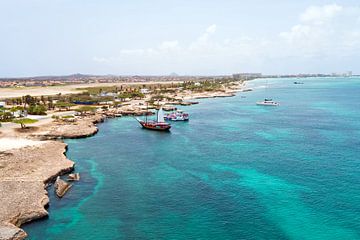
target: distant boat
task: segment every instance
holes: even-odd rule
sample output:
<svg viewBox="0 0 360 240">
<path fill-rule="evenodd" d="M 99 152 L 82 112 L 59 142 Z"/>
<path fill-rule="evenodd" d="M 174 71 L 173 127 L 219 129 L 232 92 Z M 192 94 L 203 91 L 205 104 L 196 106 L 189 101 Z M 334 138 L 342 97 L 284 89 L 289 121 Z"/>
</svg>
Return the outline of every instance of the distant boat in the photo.
<svg viewBox="0 0 360 240">
<path fill-rule="evenodd" d="M 295 81 L 294 84 L 305 84 L 303 82 L 299 82 Z"/>
<path fill-rule="evenodd" d="M 137 120 L 143 128 L 151 130 L 162 131 L 169 131 L 171 127 L 171 125 L 170 124 L 165 122 L 164 118 L 164 114 L 162 108 L 160 108 L 157 112 L 157 117 L 156 121 L 148 121 L 147 116 L 146 117 L 145 121 L 142 120 L 138 118 L 136 118 Z"/>
<path fill-rule="evenodd" d="M 279 106 L 279 103 L 274 101 L 271 99 L 264 99 L 264 101 L 262 101 L 256 102 L 257 105 L 264 106 Z"/>
<path fill-rule="evenodd" d="M 264 101 L 260 101 L 256 102 L 256 105 L 263 106 L 279 106 L 279 103 L 274 101 L 273 100 L 269 98 L 265 98 Z M 268 87 L 268 81 L 266 81 L 266 85 L 265 90 L 266 91 Z"/>
<path fill-rule="evenodd" d="M 178 110 L 169 114 L 165 115 L 165 119 L 167 120 L 174 121 L 188 121 L 189 119 L 189 114 L 182 111 L 182 110 Z"/>
<path fill-rule="evenodd" d="M 253 91 L 253 89 L 249 88 L 245 89 L 243 89 L 242 92 L 248 92 Z"/>
</svg>

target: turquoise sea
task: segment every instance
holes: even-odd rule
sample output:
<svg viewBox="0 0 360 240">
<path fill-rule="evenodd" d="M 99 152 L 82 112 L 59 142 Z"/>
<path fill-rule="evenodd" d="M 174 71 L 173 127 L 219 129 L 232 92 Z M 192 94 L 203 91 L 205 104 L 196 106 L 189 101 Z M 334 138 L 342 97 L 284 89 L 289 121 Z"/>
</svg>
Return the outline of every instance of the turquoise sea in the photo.
<svg viewBox="0 0 360 240">
<path fill-rule="evenodd" d="M 29 224 L 24 227 L 32 240 L 43 239 L 192 239 L 300 239 L 360 239 L 360 78 L 310 78 L 306 79 L 268 79 L 268 88 L 264 88 L 267 80 L 255 80 L 248 84 L 255 91 L 239 94 L 232 98 L 205 99 L 198 105 L 182 108 L 191 114 L 191 120 L 187 123 L 174 123 L 171 133 L 162 133 L 143 130 L 133 118 L 111 119 L 100 125 L 100 132 L 93 137 L 66 141 L 69 145 L 68 157 L 76 162 L 76 171 L 80 172 L 81 178 L 61 201 L 52 195 L 54 190 L 50 188 L 50 218 Z M 269 96 L 281 103 L 279 107 L 257 107 L 254 102 Z M 304 85 L 294 85 L 293 81 L 303 81 Z"/>
</svg>

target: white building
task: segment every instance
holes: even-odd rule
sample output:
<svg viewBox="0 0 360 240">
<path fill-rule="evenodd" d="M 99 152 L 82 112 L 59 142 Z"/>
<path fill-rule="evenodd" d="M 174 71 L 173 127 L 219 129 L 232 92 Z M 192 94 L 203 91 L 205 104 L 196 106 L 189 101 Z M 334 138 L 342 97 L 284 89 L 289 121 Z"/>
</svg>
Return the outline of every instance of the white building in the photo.
<svg viewBox="0 0 360 240">
<path fill-rule="evenodd" d="M 0 101 L 0 108 L 5 107 L 6 107 L 6 102 L 4 102 Z"/>
<path fill-rule="evenodd" d="M 150 90 L 146 88 L 142 88 L 141 90 L 140 88 L 140 92 L 143 94 L 147 94 L 150 93 Z"/>
</svg>

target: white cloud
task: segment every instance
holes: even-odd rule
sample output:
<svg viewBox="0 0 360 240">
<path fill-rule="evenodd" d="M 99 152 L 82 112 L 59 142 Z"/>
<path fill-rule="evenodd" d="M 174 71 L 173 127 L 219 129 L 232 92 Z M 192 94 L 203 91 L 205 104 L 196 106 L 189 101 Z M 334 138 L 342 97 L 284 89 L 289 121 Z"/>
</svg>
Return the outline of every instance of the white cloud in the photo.
<svg viewBox="0 0 360 240">
<path fill-rule="evenodd" d="M 343 7 L 339 5 L 335 4 L 330 4 L 332 5 L 318 6 L 312 6 L 308 8 L 305 12 L 301 14 L 300 18 L 302 22 L 316 24 L 322 24 L 328 21 L 333 18 L 342 11 L 343 11 Z"/>
<path fill-rule="evenodd" d="M 205 31 L 196 41 L 191 44 L 190 48 L 195 49 L 201 48 L 206 46 L 211 35 L 215 34 L 217 27 L 218 26 L 214 24 L 210 26 L 205 30 Z"/>
<path fill-rule="evenodd" d="M 305 12 L 300 15 L 300 23 L 296 24 L 288 31 L 280 33 L 280 38 L 284 40 L 288 51 L 289 51 L 289 55 L 310 57 L 323 55 L 324 56 L 338 56 L 347 55 L 355 49 L 360 47 L 357 36 L 359 35 L 360 30 L 356 23 L 356 19 L 360 17 L 360 11 L 358 8 L 344 7 L 333 3 L 332 5 L 316 6 L 309 7 Z"/>
<path fill-rule="evenodd" d="M 176 40 L 172 41 L 165 41 L 160 44 L 159 49 L 169 51 L 175 50 L 179 48 L 179 42 Z"/>
<path fill-rule="evenodd" d="M 217 26 L 218 25 L 214 24 L 210 26 L 206 29 L 206 33 L 211 34 L 215 33 L 217 28 Z"/>
<path fill-rule="evenodd" d="M 359 59 L 360 45 L 360 30 L 359 26 L 360 8 L 354 7 L 346 7 L 334 4 L 321 6 L 311 6 L 299 15 L 299 22 L 294 23 L 293 27 L 280 33 L 275 33 L 266 37 L 252 37 L 244 35 L 240 38 L 235 39 L 224 36 L 223 40 L 218 40 L 219 36 L 213 37 L 217 34 L 218 26 L 214 24 L 207 27 L 192 42 L 185 44 L 177 40 L 163 41 L 153 48 L 120 49 L 120 55 L 110 59 L 113 65 L 134 69 L 134 66 L 139 66 L 143 69 L 148 68 L 148 72 L 154 72 L 161 73 L 168 72 L 191 73 L 218 73 L 220 69 L 224 72 L 242 71 L 262 71 L 262 69 L 269 69 L 272 64 L 282 71 L 285 67 L 280 64 L 276 65 L 277 62 L 289 65 L 296 65 L 291 69 L 306 69 L 297 63 L 315 62 L 320 63 L 324 60 L 334 59 L 335 61 L 342 57 L 356 54 Z M 96 60 L 101 63 L 102 58 Z M 307 66 L 309 70 L 313 66 Z"/>
<path fill-rule="evenodd" d="M 151 48 L 144 49 L 138 48 L 140 49 L 124 49 L 120 50 L 120 54 L 123 55 L 130 55 L 139 56 L 146 55 L 150 55 L 156 52 L 157 51 Z"/>
<path fill-rule="evenodd" d="M 97 57 L 95 56 L 91 59 L 95 62 L 102 63 L 109 62 L 109 59 L 102 57 Z"/>
</svg>

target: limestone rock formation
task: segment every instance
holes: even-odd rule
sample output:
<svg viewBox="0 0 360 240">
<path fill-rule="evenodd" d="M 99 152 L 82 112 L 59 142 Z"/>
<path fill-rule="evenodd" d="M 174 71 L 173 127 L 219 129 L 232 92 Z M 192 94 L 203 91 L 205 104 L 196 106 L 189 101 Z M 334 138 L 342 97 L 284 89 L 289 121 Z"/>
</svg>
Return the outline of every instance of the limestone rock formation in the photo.
<svg viewBox="0 0 360 240">
<path fill-rule="evenodd" d="M 60 176 L 58 176 L 55 182 L 54 187 L 55 192 L 58 197 L 62 198 L 66 193 L 72 186 L 72 184 L 68 183 L 60 178 Z"/>
<path fill-rule="evenodd" d="M 74 163 L 66 158 L 64 154 L 66 147 L 65 143 L 54 141 L 45 141 L 44 143 L 36 146 L 9 150 L 0 155 L 0 163 L 1 167 L 0 176 L 0 239 L 22 239 L 26 237 L 26 233 L 19 228 L 24 223 L 47 216 L 48 214 L 44 207 L 48 205 L 49 200 L 45 186 L 59 175 L 73 171 Z"/>
</svg>

